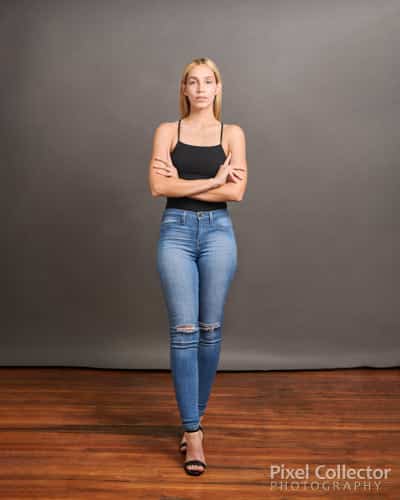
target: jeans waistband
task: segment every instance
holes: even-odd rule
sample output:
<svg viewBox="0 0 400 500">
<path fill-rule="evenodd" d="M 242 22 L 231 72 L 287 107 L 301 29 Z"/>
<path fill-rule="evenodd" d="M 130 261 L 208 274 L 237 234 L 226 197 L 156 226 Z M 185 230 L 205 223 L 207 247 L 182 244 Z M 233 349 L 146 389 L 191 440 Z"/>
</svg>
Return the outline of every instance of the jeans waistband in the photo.
<svg viewBox="0 0 400 500">
<path fill-rule="evenodd" d="M 183 223 L 189 220 L 197 221 L 202 220 L 206 220 L 208 219 L 211 224 L 214 218 L 216 218 L 226 215 L 224 216 L 230 217 L 230 214 L 228 208 L 216 209 L 212 210 L 198 211 L 189 210 L 174 208 L 165 208 L 164 211 L 164 215 L 179 215 Z"/>
</svg>

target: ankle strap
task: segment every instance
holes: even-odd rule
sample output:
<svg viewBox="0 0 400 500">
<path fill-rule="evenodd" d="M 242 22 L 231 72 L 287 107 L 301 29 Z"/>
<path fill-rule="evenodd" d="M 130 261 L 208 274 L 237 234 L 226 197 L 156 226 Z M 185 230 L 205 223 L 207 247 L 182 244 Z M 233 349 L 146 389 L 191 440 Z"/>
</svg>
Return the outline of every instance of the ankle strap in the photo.
<svg viewBox="0 0 400 500">
<path fill-rule="evenodd" d="M 186 430 L 185 428 L 185 432 L 192 433 L 192 432 L 196 432 L 200 430 L 203 430 L 202 426 L 199 424 L 198 428 L 194 430 Z"/>
</svg>

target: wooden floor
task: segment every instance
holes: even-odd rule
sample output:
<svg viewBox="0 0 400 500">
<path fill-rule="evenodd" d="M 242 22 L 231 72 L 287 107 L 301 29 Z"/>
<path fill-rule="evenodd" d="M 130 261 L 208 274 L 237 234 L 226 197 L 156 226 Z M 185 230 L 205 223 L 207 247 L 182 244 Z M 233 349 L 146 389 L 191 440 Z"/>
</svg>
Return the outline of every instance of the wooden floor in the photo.
<svg viewBox="0 0 400 500">
<path fill-rule="evenodd" d="M 400 499 L 400 369 L 358 369 L 314 371 L 218 372 L 204 420 L 204 446 L 208 470 L 200 477 L 187 476 L 182 467 L 184 456 L 179 454 L 180 425 L 170 371 L 139 371 L 63 368 L 0 368 L 0 499 L 86 499 L 160 499 L 164 500 L 193 499 L 327 499 Z M 348 468 L 392 468 L 387 479 L 362 480 L 359 489 L 355 489 L 355 480 L 336 479 L 338 490 L 334 490 L 334 481 L 315 480 L 314 468 L 320 464 L 334 467 L 343 464 Z M 298 478 L 274 479 L 278 484 L 271 484 L 270 467 L 282 464 L 288 469 L 298 468 Z M 300 476 L 308 464 L 310 471 L 309 479 Z"/>
</svg>

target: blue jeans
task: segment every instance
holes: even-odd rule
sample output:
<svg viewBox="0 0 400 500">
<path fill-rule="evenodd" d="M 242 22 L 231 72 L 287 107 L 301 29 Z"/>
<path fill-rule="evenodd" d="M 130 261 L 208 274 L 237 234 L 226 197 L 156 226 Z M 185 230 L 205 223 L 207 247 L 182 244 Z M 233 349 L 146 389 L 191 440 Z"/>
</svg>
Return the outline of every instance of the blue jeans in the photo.
<svg viewBox="0 0 400 500">
<path fill-rule="evenodd" d="M 204 414 L 216 373 L 220 354 L 225 303 L 230 285 L 237 267 L 237 245 L 232 221 L 227 208 L 205 211 L 195 211 L 173 208 L 165 208 L 162 215 L 157 252 L 157 268 L 168 313 L 170 346 L 170 363 L 176 398 L 184 430 L 194 430 L 198 427 L 200 417 Z"/>
</svg>

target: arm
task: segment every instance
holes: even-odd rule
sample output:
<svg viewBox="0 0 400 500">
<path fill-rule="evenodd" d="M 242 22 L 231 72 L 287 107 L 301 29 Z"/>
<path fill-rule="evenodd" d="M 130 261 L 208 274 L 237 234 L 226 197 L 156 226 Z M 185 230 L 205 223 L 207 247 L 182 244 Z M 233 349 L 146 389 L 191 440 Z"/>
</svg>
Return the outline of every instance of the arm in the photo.
<svg viewBox="0 0 400 500">
<path fill-rule="evenodd" d="M 214 178 L 188 180 L 172 177 L 160 176 L 162 180 L 157 183 L 157 187 L 154 196 L 180 197 L 187 196 L 196 195 L 205 191 L 212 189 L 216 186 L 217 182 Z"/>
<path fill-rule="evenodd" d="M 152 196 L 156 197 L 160 196 L 177 197 L 189 196 L 209 190 L 219 186 L 218 182 L 214 177 L 205 179 L 187 180 L 175 177 L 167 177 L 158 173 L 155 167 L 154 159 L 159 158 L 165 161 L 170 161 L 170 154 L 169 150 L 170 142 L 170 129 L 168 123 L 161 123 L 155 131 L 153 142 L 153 150 L 149 168 L 149 185 Z"/>
<path fill-rule="evenodd" d="M 238 192 L 236 184 L 233 182 L 227 182 L 221 186 L 207 190 L 207 191 L 189 196 L 191 198 L 206 201 L 241 201 L 237 198 L 238 196 Z"/>
<path fill-rule="evenodd" d="M 236 182 L 227 182 L 221 186 L 201 193 L 195 194 L 190 196 L 191 198 L 206 201 L 242 201 L 247 185 L 247 177 L 246 144 L 244 131 L 237 125 L 230 125 L 231 130 L 229 144 L 232 155 L 230 163 L 235 168 L 236 166 L 242 170 L 239 170 L 241 178 L 240 180 L 235 177 Z"/>
</svg>

